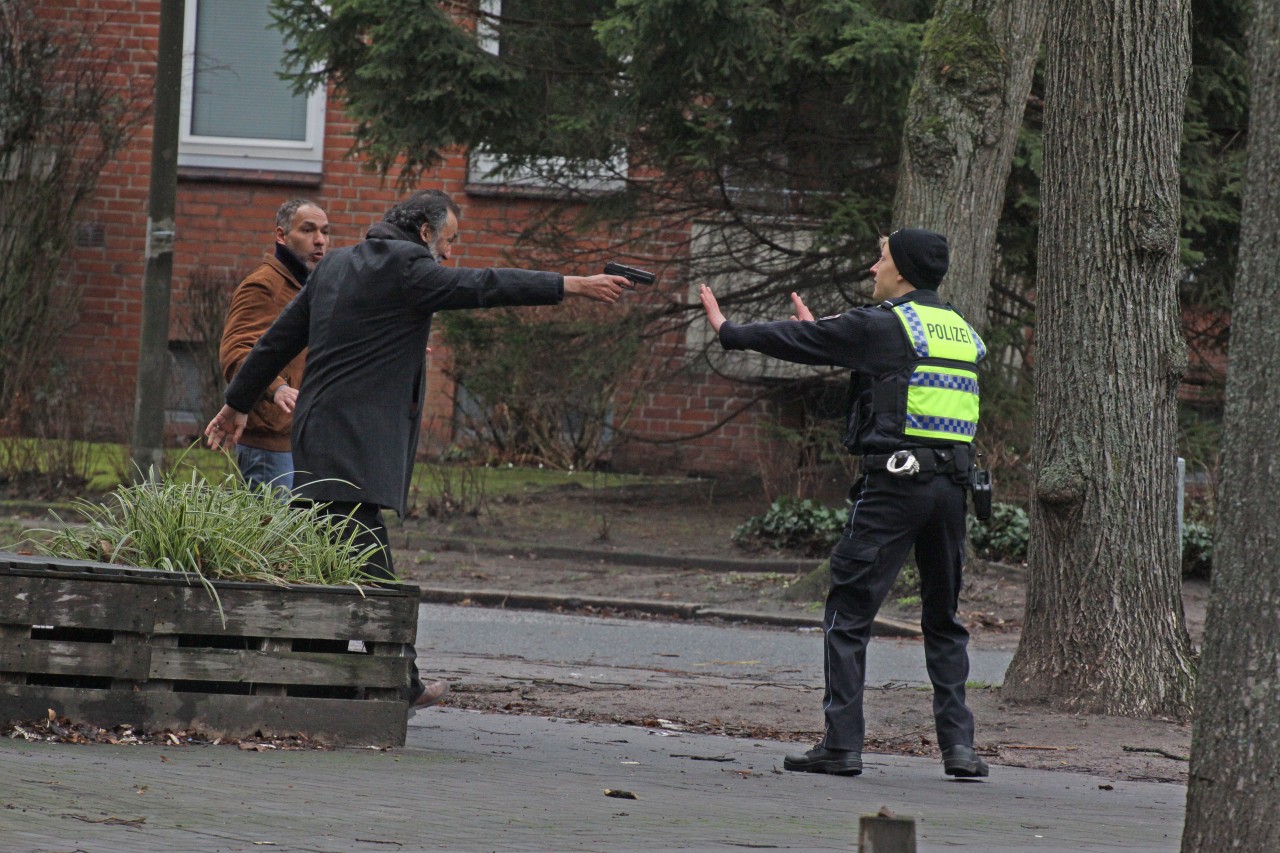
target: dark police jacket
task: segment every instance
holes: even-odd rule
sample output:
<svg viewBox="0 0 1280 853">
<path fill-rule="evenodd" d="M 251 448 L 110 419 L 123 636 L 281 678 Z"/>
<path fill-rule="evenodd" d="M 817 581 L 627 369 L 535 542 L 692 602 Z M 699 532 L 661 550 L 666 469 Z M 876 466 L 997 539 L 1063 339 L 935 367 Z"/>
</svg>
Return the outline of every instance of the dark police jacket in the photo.
<svg viewBox="0 0 1280 853">
<path fill-rule="evenodd" d="M 560 274 L 510 269 L 466 269 L 441 266 L 427 247 L 385 222 L 374 225 L 360 244 L 328 253 L 310 274 L 306 285 L 254 347 L 225 393 L 226 402 L 237 411 L 249 412 L 282 367 L 305 347 L 309 353 L 293 419 L 292 438 L 296 496 L 312 500 L 358 502 L 404 512 L 416 454 L 425 386 L 425 352 L 434 311 L 500 306 L 558 304 L 563 298 L 563 279 Z"/>
<path fill-rule="evenodd" d="M 918 289 L 899 298 L 809 322 L 791 320 L 745 324 L 723 323 L 718 337 L 725 350 L 751 350 L 789 362 L 847 368 L 852 371 L 848 433 L 845 443 L 850 452 L 861 454 L 888 453 L 906 446 L 947 446 L 952 442 L 913 438 L 907 441 L 900 433 L 900 417 L 895 406 L 875 405 L 874 394 L 893 387 L 885 378 L 899 376 L 917 362 L 917 356 L 904 333 L 900 319 L 889 307 L 909 302 L 942 307 L 946 305 L 934 290 Z"/>
</svg>

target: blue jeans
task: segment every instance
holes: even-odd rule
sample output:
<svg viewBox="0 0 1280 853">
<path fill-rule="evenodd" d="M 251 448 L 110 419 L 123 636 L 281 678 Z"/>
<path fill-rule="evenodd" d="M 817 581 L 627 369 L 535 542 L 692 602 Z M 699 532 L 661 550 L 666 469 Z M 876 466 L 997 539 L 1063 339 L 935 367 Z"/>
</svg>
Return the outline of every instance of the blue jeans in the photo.
<svg viewBox="0 0 1280 853">
<path fill-rule="evenodd" d="M 293 461 L 291 451 L 270 451 L 241 444 L 237 446 L 237 462 L 241 472 L 250 487 L 268 486 L 288 492 L 293 487 Z"/>
</svg>

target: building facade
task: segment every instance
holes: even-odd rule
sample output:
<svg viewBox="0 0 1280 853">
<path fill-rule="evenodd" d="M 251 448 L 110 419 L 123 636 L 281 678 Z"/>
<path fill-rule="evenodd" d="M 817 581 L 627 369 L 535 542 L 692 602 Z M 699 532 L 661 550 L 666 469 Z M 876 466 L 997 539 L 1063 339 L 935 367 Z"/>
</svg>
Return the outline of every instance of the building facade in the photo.
<svg viewBox="0 0 1280 853">
<path fill-rule="evenodd" d="M 190 320 L 201 287 L 229 290 L 272 248 L 275 210 L 286 199 L 303 196 L 321 205 L 329 216 L 333 249 L 352 244 L 403 194 L 395 174 L 380 177 L 349 156 L 355 129 L 336 100 L 321 92 L 299 97 L 276 74 L 283 66 L 281 35 L 269 26 L 268 0 L 164 0 L 184 4 L 184 61 L 170 330 L 174 376 L 170 396 L 169 428 L 175 442 L 192 438 L 211 414 L 195 389 L 202 343 Z M 119 440 L 130 433 L 138 361 L 153 125 L 147 119 L 120 156 L 101 173 L 96 193 L 83 207 L 67 277 L 82 288 L 81 310 L 62 341 L 69 363 L 82 372 L 105 414 L 100 430 Z M 801 419 L 802 404 L 774 399 L 765 387 L 696 364 L 636 393 L 624 440 L 610 460 L 618 470 L 709 474 L 754 473 L 764 461 L 777 466 L 780 449 L 775 425 Z M 484 163 L 459 151 L 416 185 L 446 190 L 461 205 L 463 234 L 451 262 L 466 266 L 537 265 L 517 252 L 515 236 L 540 205 L 565 203 L 527 188 L 517 193 L 484 176 Z M 117 57 L 114 73 L 120 86 L 154 85 L 161 2 L 113 0 L 51 0 L 40 5 L 42 15 L 91 29 L 94 39 Z M 429 367 L 423 452 L 443 452 L 454 441 L 456 390 L 447 375 L 449 351 L 436 330 Z M 706 338 L 692 329 L 663 336 L 644 357 L 673 364 L 686 360 Z M 697 301 L 686 281 L 656 298 Z"/>
</svg>

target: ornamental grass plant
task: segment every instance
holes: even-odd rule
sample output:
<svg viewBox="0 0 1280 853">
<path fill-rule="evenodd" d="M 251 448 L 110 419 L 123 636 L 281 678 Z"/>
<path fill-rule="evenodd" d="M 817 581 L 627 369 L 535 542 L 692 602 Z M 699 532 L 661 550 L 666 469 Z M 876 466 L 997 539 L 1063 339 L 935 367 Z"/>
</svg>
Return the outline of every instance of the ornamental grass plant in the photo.
<svg viewBox="0 0 1280 853">
<path fill-rule="evenodd" d="M 359 585 L 378 581 L 363 570 L 377 546 L 357 547 L 354 530 L 346 533 L 315 506 L 293 507 L 281 491 L 264 487 L 253 489 L 232 474 L 220 483 L 212 483 L 196 470 L 187 482 L 150 480 L 118 488 L 101 504 L 78 498 L 72 508 L 83 518 L 57 530 L 30 530 L 27 543 L 49 556 L 196 574 L 211 592 L 210 580 L 261 582 L 280 584 Z"/>
</svg>

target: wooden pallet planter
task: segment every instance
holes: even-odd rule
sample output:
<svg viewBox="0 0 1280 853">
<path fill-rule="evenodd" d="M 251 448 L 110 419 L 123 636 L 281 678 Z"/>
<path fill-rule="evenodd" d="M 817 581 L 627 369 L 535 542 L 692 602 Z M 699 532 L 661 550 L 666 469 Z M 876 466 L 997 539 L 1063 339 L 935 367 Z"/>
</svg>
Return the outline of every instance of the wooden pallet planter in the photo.
<svg viewBox="0 0 1280 853">
<path fill-rule="evenodd" d="M 10 723 L 44 718 L 50 709 L 73 720 L 108 728 L 127 723 L 147 731 L 192 730 L 212 738 L 288 737 L 300 734 L 327 745 L 404 745 L 408 710 L 399 688 L 408 683 L 410 660 L 406 655 L 416 636 L 419 595 L 418 587 L 368 588 L 301 586 L 215 581 L 226 625 L 211 595 L 194 575 L 0 552 L 0 720 Z"/>
</svg>

